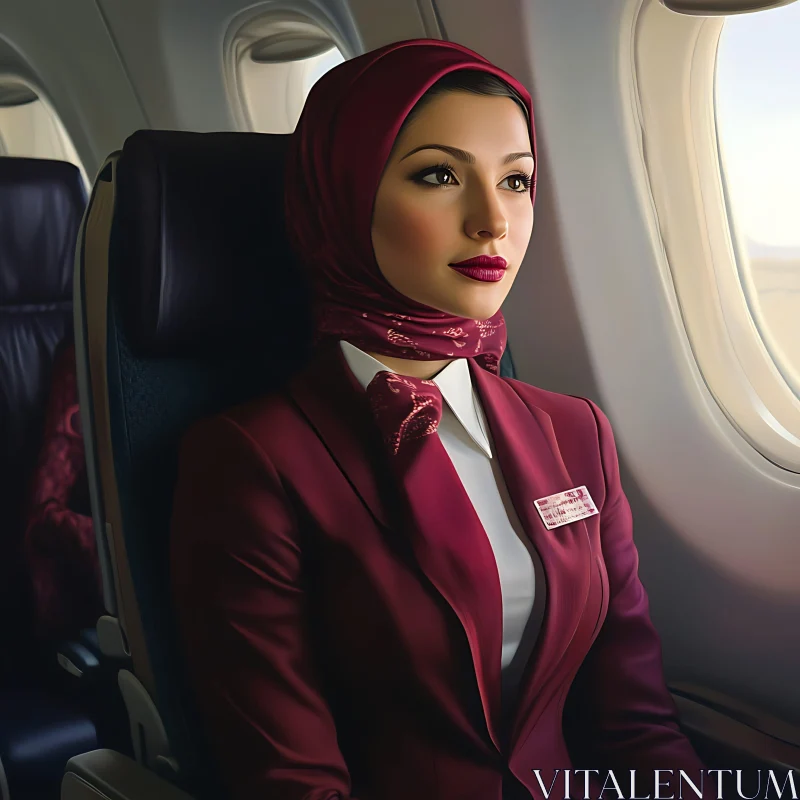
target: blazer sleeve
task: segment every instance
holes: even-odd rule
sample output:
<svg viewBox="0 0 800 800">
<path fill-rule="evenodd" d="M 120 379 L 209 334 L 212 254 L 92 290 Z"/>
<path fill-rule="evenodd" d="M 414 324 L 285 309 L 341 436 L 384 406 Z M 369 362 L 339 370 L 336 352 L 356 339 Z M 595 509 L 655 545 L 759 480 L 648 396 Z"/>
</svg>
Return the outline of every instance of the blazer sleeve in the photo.
<svg viewBox="0 0 800 800">
<path fill-rule="evenodd" d="M 654 770 L 673 770 L 673 774 L 661 772 L 662 792 L 676 786 L 681 768 L 697 787 L 702 776 L 704 783 L 703 797 L 715 797 L 710 776 L 700 774 L 705 767 L 680 727 L 677 708 L 667 688 L 663 668 L 660 639 L 650 619 L 648 597 L 638 575 L 639 557 L 634 541 L 631 509 L 622 489 L 616 447 L 609 421 L 600 409 L 589 401 L 596 418 L 606 485 L 606 496 L 600 514 L 602 552 L 609 582 L 609 604 L 606 618 L 572 685 L 565 708 L 565 717 L 581 758 L 587 760 L 586 766 L 612 771 L 629 785 L 631 768 L 638 771 L 637 793 L 652 796 Z"/>
<path fill-rule="evenodd" d="M 182 444 L 172 520 L 171 551 L 173 596 L 190 678 L 222 776 L 234 800 L 273 798 L 280 800 L 352 800 L 349 772 L 337 744 L 337 734 L 332 713 L 322 694 L 315 669 L 307 623 L 308 606 L 298 528 L 275 468 L 251 436 L 232 419 L 220 416 L 202 423 L 189 433 Z"/>
</svg>

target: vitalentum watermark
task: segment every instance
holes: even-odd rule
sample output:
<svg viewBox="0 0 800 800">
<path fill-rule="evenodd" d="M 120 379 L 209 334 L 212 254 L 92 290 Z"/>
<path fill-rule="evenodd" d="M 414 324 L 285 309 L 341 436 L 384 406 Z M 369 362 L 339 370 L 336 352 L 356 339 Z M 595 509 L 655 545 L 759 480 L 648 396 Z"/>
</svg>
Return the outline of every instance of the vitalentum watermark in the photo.
<svg viewBox="0 0 800 800">
<path fill-rule="evenodd" d="M 548 800 L 693 800 L 697 798 L 710 797 L 723 800 L 798 800 L 797 785 L 793 771 L 783 775 L 776 775 L 774 770 L 706 769 L 690 774 L 682 770 L 660 769 L 649 771 L 631 769 L 617 774 L 612 770 L 604 771 L 587 769 L 557 770 L 548 785 L 538 769 L 532 769 L 544 797 Z M 644 794 L 644 786 L 653 790 Z M 734 778 L 736 795 L 732 795 Z"/>
</svg>

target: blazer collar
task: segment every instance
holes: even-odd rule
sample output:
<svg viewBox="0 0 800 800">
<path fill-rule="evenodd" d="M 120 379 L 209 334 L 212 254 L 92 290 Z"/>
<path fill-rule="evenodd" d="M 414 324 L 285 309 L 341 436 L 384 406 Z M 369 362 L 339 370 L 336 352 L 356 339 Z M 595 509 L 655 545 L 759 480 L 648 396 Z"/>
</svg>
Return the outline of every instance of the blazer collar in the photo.
<svg viewBox="0 0 800 800">
<path fill-rule="evenodd" d="M 290 379 L 287 386 L 288 393 L 326 446 L 331 455 L 371 513 L 378 524 L 385 528 L 390 526 L 389 500 L 383 487 L 390 485 L 383 444 L 375 426 L 365 393 L 350 369 L 338 344 L 326 343 L 315 350 L 307 367 Z"/>
</svg>

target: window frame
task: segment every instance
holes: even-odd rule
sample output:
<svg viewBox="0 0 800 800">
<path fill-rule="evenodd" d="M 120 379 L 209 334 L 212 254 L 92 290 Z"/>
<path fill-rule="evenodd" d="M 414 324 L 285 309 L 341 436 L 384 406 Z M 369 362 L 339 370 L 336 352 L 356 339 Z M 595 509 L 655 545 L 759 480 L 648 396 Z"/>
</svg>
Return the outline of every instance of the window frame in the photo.
<svg viewBox="0 0 800 800">
<path fill-rule="evenodd" d="M 314 26 L 322 34 L 330 39 L 331 46 L 337 48 L 345 60 L 364 52 L 360 42 L 356 42 L 336 25 L 333 19 L 324 14 L 317 6 L 304 1 L 290 5 L 279 0 L 263 2 L 235 17 L 227 28 L 223 43 L 223 76 L 231 110 L 237 131 L 252 132 L 256 130 L 247 104 L 245 88 L 241 84 L 239 64 L 244 57 L 263 40 L 265 32 L 284 23 L 298 23 Z M 288 69 L 287 84 L 304 87 L 308 64 L 302 60 L 295 62 L 286 60 Z"/>
<path fill-rule="evenodd" d="M 56 135 L 58 137 L 62 152 L 62 157 L 52 159 L 67 161 L 78 168 L 86 188 L 90 189 L 90 183 L 87 172 L 73 139 L 61 116 L 57 111 L 47 92 L 42 89 L 42 87 L 20 75 L 10 72 L 1 72 L 0 77 L 0 82 L 7 81 L 17 83 L 24 86 L 36 95 L 36 100 L 31 102 L 41 103 L 41 107 L 49 117 Z M 9 152 L 0 130 L 0 154 L 4 157 L 18 157 Z M 33 156 L 47 160 L 52 157 Z"/>
<path fill-rule="evenodd" d="M 691 17 L 670 12 L 656 0 L 641 0 L 634 21 L 632 59 L 624 68 L 633 74 L 631 99 L 638 122 L 635 152 L 643 163 L 646 185 L 641 187 L 652 210 L 651 237 L 661 256 L 662 273 L 674 292 L 693 355 L 711 395 L 739 434 L 761 455 L 785 470 L 800 474 L 800 402 L 797 384 L 775 356 L 776 349 L 753 298 L 755 287 L 740 256 L 745 250 L 733 224 L 718 135 L 715 104 L 717 52 L 725 17 Z"/>
</svg>

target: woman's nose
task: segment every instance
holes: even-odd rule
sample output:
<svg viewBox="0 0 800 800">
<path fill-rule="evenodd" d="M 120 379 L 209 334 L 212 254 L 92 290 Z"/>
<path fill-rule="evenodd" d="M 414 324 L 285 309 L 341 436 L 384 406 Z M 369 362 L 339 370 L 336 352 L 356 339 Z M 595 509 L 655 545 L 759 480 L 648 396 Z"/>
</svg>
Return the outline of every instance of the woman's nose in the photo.
<svg viewBox="0 0 800 800">
<path fill-rule="evenodd" d="M 492 186 L 489 191 L 481 191 L 478 196 L 472 197 L 471 207 L 465 221 L 465 232 L 470 238 L 487 240 L 503 238 L 508 234 L 508 221 L 501 204 L 496 195 L 496 189 Z"/>
</svg>

